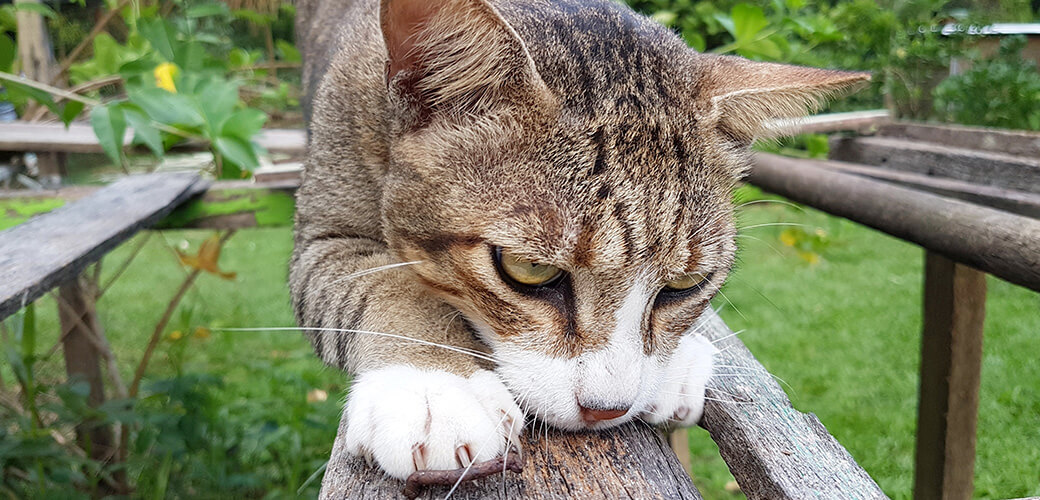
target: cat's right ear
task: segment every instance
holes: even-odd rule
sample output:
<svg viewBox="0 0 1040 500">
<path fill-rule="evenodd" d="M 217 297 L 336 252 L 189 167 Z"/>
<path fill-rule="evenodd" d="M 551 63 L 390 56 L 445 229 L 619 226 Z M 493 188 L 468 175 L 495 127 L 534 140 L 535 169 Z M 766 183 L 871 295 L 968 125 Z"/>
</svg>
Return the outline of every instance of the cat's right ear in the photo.
<svg viewBox="0 0 1040 500">
<path fill-rule="evenodd" d="M 415 129 L 423 127 L 439 119 L 460 120 L 490 112 L 510 101 L 516 106 L 530 105 L 549 98 L 549 92 L 542 81 L 522 40 L 494 8 L 484 0 L 381 0 L 380 22 L 388 54 L 386 77 L 391 96 L 402 109 L 408 128 Z"/>
</svg>

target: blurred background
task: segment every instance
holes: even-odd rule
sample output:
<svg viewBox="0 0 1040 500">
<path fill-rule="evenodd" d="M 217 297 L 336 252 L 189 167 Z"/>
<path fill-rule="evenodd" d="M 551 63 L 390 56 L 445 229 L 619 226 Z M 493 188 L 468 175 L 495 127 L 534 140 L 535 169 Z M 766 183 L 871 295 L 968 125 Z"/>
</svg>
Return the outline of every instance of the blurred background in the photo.
<svg viewBox="0 0 1040 500">
<path fill-rule="evenodd" d="M 139 234 L 113 251 L 80 278 L 96 305 L 95 317 L 105 337 L 103 402 L 93 401 L 89 382 L 67 375 L 60 347 L 68 327 L 62 323 L 62 295 L 48 294 L 3 322 L 0 371 L 0 498 L 315 498 L 337 429 L 348 376 L 320 365 L 302 334 L 265 329 L 295 325 L 286 286 L 287 261 L 292 249 L 292 198 L 276 195 L 238 200 L 263 212 L 261 227 L 236 232 L 168 227 Z M 60 187 L 67 190 L 107 183 L 131 173 L 193 170 L 215 179 L 240 180 L 293 170 L 302 159 L 300 56 L 293 37 L 293 2 L 184 0 L 26 1 L 0 3 L 0 130 L 44 135 L 60 132 L 96 143 L 93 151 L 0 151 L 0 188 L 15 195 L 0 197 L 0 230 L 67 203 L 64 197 L 24 195 Z M 742 185 L 736 193 L 741 227 L 739 265 L 713 306 L 783 386 L 798 409 L 814 414 L 892 498 L 912 497 L 921 322 L 922 252 L 918 246 Z M 628 5 L 678 32 L 696 50 L 822 67 L 873 71 L 871 86 L 831 105 L 823 112 L 886 109 L 900 119 L 1038 131 L 1040 127 L 1040 0 L 941 1 L 937 0 L 757 1 L 630 0 Z M 975 484 L 978 499 L 1040 496 L 1040 364 L 1035 362 L 1040 331 L 1040 295 L 989 276 Z M 707 499 L 743 497 L 706 431 L 690 432 L 694 481 Z M 806 158 L 826 158 L 829 138 L 818 133 L 755 146 L 764 151 Z M 76 436 L 85 427 L 114 429 L 104 450 Z M 296 145 L 280 146 L 274 137 L 286 137 Z"/>
</svg>

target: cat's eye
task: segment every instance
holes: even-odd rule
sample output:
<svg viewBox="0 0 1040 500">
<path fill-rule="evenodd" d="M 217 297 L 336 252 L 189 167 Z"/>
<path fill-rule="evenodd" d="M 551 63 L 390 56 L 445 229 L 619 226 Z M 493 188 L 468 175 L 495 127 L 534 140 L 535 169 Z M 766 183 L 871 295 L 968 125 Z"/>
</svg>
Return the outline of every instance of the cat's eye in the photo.
<svg viewBox="0 0 1040 500">
<path fill-rule="evenodd" d="M 563 274 L 562 270 L 554 266 L 534 262 L 523 259 L 497 246 L 494 253 L 496 264 L 503 276 L 516 283 L 523 285 L 535 287 L 546 286 L 552 284 Z"/>
<path fill-rule="evenodd" d="M 692 272 L 681 277 L 667 282 L 666 285 L 666 289 L 673 291 L 683 291 L 701 287 L 707 282 L 709 276 L 696 272 Z"/>
</svg>

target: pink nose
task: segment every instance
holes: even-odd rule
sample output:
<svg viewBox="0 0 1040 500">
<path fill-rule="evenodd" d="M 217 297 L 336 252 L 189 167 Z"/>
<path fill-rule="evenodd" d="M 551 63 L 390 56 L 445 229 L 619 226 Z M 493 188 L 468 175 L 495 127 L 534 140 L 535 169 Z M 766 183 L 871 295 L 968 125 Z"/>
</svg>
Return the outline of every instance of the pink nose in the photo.
<svg viewBox="0 0 1040 500">
<path fill-rule="evenodd" d="M 615 409 L 591 409 L 579 405 L 581 417 L 587 424 L 591 424 L 602 421 L 614 419 L 622 416 L 626 414 L 628 410 L 627 408 Z"/>
</svg>

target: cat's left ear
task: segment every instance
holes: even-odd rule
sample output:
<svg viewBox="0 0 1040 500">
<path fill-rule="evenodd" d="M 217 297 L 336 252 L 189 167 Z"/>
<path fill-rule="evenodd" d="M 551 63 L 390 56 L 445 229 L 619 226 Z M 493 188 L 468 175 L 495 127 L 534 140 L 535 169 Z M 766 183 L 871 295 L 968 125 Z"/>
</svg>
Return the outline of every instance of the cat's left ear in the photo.
<svg viewBox="0 0 1040 500">
<path fill-rule="evenodd" d="M 825 100 L 843 95 L 870 79 L 870 73 L 840 71 L 771 63 L 756 62 L 738 57 L 698 54 L 699 98 L 709 111 L 709 118 L 719 130 L 739 143 L 749 146 L 755 139 L 783 136 L 785 131 L 769 124 L 775 120 L 801 117 L 817 109 Z"/>
</svg>

